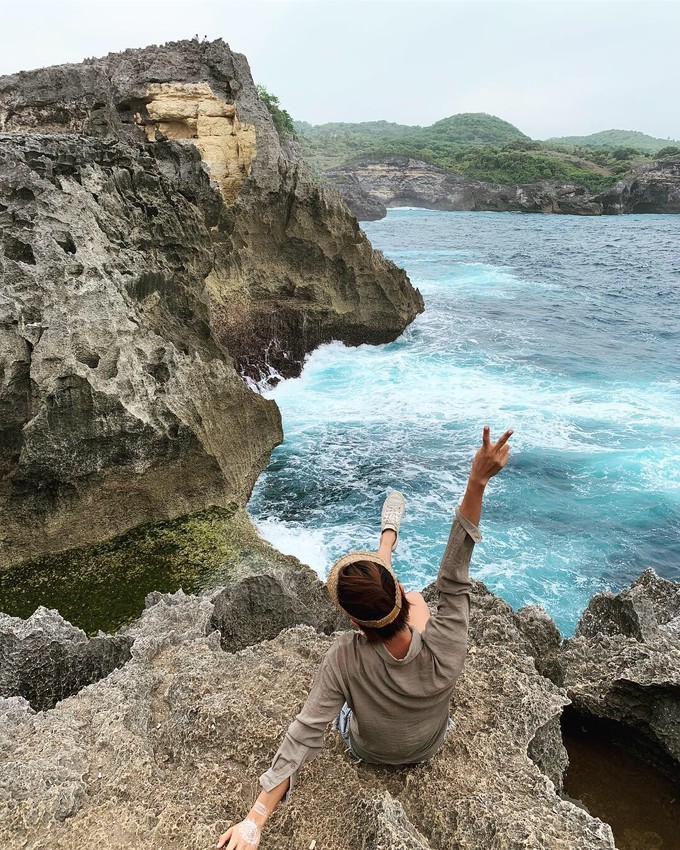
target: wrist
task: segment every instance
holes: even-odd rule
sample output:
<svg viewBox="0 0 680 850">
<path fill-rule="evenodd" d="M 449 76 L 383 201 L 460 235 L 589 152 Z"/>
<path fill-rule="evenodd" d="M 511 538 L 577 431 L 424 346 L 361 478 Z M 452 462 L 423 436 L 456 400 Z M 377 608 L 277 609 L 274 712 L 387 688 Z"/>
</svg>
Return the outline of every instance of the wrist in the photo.
<svg viewBox="0 0 680 850">
<path fill-rule="evenodd" d="M 468 481 L 468 488 L 483 491 L 488 483 L 490 479 L 487 477 L 482 476 L 478 473 L 471 471 Z"/>
<path fill-rule="evenodd" d="M 270 813 L 263 804 L 257 801 L 253 806 L 247 816 L 247 819 L 252 820 L 261 830 L 266 823 Z"/>
</svg>

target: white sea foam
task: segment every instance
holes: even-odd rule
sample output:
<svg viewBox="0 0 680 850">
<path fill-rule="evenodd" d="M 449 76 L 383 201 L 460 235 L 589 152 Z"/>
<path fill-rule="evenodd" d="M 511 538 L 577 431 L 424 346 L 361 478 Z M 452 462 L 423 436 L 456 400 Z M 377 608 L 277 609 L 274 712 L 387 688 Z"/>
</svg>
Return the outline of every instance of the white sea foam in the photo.
<svg viewBox="0 0 680 850">
<path fill-rule="evenodd" d="M 311 529 L 298 524 L 287 524 L 275 518 L 271 518 L 257 520 L 255 524 L 260 535 L 282 553 L 296 557 L 304 563 L 310 566 L 321 576 L 325 575 L 329 560 L 328 548 L 325 541 L 326 533 L 318 529 Z"/>
<path fill-rule="evenodd" d="M 657 331 L 664 318 L 648 314 L 652 332 L 634 311 L 636 287 L 626 281 L 613 285 L 616 263 L 587 262 L 590 233 L 578 224 L 532 219 L 433 217 L 402 211 L 373 232 L 391 233 L 399 251 L 386 253 L 405 263 L 415 284 L 423 290 L 428 308 L 396 342 L 385 346 L 348 348 L 338 342 L 323 346 L 310 355 L 301 376 L 264 391 L 282 407 L 286 440 L 277 452 L 277 470 L 259 481 L 254 496 L 260 531 L 279 548 L 312 565 L 322 576 L 336 557 L 352 549 L 375 546 L 379 506 L 389 485 L 406 491 L 408 507 L 395 564 L 407 587 L 420 587 L 432 580 L 445 542 L 452 510 L 461 493 L 483 423 L 490 423 L 494 436 L 507 426 L 515 429 L 510 470 L 495 480 L 489 496 L 489 516 L 493 518 L 475 555 L 473 572 L 515 604 L 544 604 L 568 632 L 591 593 L 609 586 L 621 566 L 667 563 L 657 540 L 677 518 L 680 493 L 680 382 L 673 367 L 673 326 L 665 337 Z M 490 238 L 533 266 L 520 272 L 500 257 L 486 262 L 477 229 L 486 221 Z M 562 274 L 548 278 L 534 260 L 539 251 Z M 271 519 L 283 498 L 291 522 Z M 447 236 L 464 225 L 471 235 L 467 243 Z M 416 219 L 424 223 L 411 243 L 408 230 Z M 632 301 L 620 302 L 624 285 L 630 287 Z M 585 256 L 583 269 L 574 272 L 569 266 Z M 626 260 L 634 274 L 635 256 Z M 579 236 L 563 244 L 572 231 Z"/>
</svg>

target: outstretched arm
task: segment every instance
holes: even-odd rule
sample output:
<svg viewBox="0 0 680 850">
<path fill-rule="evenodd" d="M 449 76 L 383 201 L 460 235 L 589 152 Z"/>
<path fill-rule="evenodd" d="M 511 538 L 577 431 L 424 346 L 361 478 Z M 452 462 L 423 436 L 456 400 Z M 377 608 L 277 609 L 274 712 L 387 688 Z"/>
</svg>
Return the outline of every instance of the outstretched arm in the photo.
<svg viewBox="0 0 680 850">
<path fill-rule="evenodd" d="M 223 847 L 227 850 L 251 850 L 259 844 L 262 830 L 269 817 L 289 789 L 290 783 L 290 778 L 286 778 L 280 784 L 270 791 L 262 791 L 245 819 L 232 827 L 220 836 L 217 845 L 218 850 Z"/>
<path fill-rule="evenodd" d="M 483 428 L 483 443 L 474 457 L 466 491 L 459 510 L 463 517 L 476 526 L 480 523 L 483 495 L 490 478 L 497 474 L 507 463 L 510 447 L 508 441 L 514 430 L 507 430 L 495 444 L 490 440 L 490 429 L 488 425 Z"/>
<path fill-rule="evenodd" d="M 475 455 L 466 491 L 461 504 L 457 509 L 436 581 L 436 586 L 439 594 L 437 611 L 429 620 L 423 634 L 423 638 L 439 662 L 442 673 L 448 679 L 455 679 L 462 669 L 466 653 L 469 616 L 471 583 L 469 577 L 469 563 L 475 543 L 482 538 L 477 526 L 480 520 L 484 491 L 488 482 L 507 462 L 509 451 L 507 442 L 513 431 L 508 431 L 495 443 L 491 443 L 489 427 L 485 425 L 482 445 Z"/>
</svg>

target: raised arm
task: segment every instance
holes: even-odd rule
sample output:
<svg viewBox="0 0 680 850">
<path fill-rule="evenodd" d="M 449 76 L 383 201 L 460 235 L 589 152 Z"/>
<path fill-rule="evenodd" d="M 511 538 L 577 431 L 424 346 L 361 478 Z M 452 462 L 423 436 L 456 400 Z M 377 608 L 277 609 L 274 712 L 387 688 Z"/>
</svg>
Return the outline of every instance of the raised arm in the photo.
<svg viewBox="0 0 680 850">
<path fill-rule="evenodd" d="M 423 633 L 423 638 L 439 662 L 446 676 L 456 676 L 462 668 L 466 652 L 470 598 L 469 564 L 474 546 L 482 537 L 477 526 L 481 517 L 483 496 L 489 480 L 506 465 L 509 453 L 508 441 L 513 432 L 508 429 L 496 443 L 491 441 L 489 426 L 484 426 L 482 445 L 475 455 L 464 497 L 456 512 L 438 574 L 436 585 L 439 595 L 437 611 L 430 619 Z"/>
<path fill-rule="evenodd" d="M 491 442 L 489 425 L 483 428 L 483 440 L 482 445 L 474 457 L 466 491 L 459 509 L 462 516 L 475 526 L 479 526 L 484 492 L 489 480 L 501 470 L 507 462 L 510 448 L 507 442 L 513 433 L 511 429 L 506 431 L 496 443 Z"/>
</svg>

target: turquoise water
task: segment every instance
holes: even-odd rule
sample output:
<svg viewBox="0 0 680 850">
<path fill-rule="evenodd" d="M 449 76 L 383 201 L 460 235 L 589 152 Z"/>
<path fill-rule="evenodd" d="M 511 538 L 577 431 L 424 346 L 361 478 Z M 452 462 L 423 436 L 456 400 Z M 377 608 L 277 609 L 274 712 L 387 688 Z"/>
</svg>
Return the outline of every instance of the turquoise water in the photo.
<svg viewBox="0 0 680 850">
<path fill-rule="evenodd" d="M 376 546 L 380 506 L 388 487 L 403 489 L 408 507 L 395 565 L 406 588 L 420 588 L 435 577 L 454 505 L 460 498 L 483 424 L 490 423 L 494 435 L 514 427 L 510 465 L 489 485 L 482 524 L 484 540 L 474 552 L 472 573 L 513 605 L 542 604 L 566 633 L 571 633 L 585 604 L 595 591 L 621 589 L 647 567 L 680 581 L 680 216 L 633 216 L 598 218 L 392 210 L 384 220 L 363 225 L 373 244 L 405 269 L 424 295 L 426 310 L 395 343 L 381 347 L 328 345 L 311 354 L 300 378 L 284 381 L 268 393 L 281 407 L 286 438 L 255 488 L 249 508 L 265 538 L 315 567 L 322 576 L 336 557 L 351 549 Z"/>
</svg>

